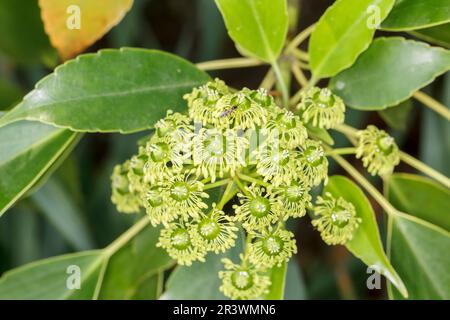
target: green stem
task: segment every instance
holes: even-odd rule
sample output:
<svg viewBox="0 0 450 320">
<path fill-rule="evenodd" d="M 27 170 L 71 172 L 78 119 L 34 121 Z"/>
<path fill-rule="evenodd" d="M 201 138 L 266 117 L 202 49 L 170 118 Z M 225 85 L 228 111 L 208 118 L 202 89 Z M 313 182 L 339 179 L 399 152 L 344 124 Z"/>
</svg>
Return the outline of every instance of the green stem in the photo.
<svg viewBox="0 0 450 320">
<path fill-rule="evenodd" d="M 249 58 L 232 58 L 230 59 L 226 59 L 209 61 L 197 63 L 196 66 L 201 70 L 207 71 L 210 70 L 216 70 L 229 69 L 238 68 L 253 67 L 262 65 L 266 64 L 265 62 L 257 59 Z"/>
<path fill-rule="evenodd" d="M 229 179 L 225 179 L 212 183 L 208 184 L 203 187 L 203 191 L 204 190 L 212 189 L 226 184 L 231 180 Z"/>
<path fill-rule="evenodd" d="M 449 121 L 450 121 L 450 109 L 426 94 L 420 91 L 418 91 L 413 94 L 414 98 L 440 115 Z"/>
<path fill-rule="evenodd" d="M 263 181 L 259 179 L 254 178 L 243 174 L 239 174 L 239 178 L 243 180 L 251 183 L 255 183 L 265 187 L 267 188 L 271 185 L 270 184 Z"/>
<path fill-rule="evenodd" d="M 273 69 L 271 67 L 268 72 L 266 74 L 264 78 L 259 86 L 261 88 L 263 88 L 267 90 L 271 90 L 274 85 L 276 81 L 276 80 Z"/>
<path fill-rule="evenodd" d="M 343 134 L 348 137 L 352 137 L 355 138 L 357 134 L 358 130 L 352 127 L 345 124 L 338 124 L 333 129 Z"/>
<path fill-rule="evenodd" d="M 313 76 L 308 82 L 306 86 L 302 87 L 290 100 L 289 103 L 291 106 L 295 105 L 300 101 L 302 93 L 315 86 L 320 79 L 318 79 Z"/>
<path fill-rule="evenodd" d="M 344 155 L 355 154 L 356 152 L 356 148 L 352 147 L 346 147 L 348 148 L 343 148 L 331 149 L 331 150 L 326 152 L 325 154 L 326 156 L 339 155 Z"/>
<path fill-rule="evenodd" d="M 351 176 L 371 195 L 388 214 L 394 215 L 398 215 L 398 212 L 380 192 L 360 173 L 348 162 L 345 159 L 338 155 L 332 155 L 333 159 Z"/>
<path fill-rule="evenodd" d="M 449 179 L 444 175 L 430 167 L 425 164 L 417 159 L 404 152 L 400 152 L 400 156 L 401 160 L 417 170 L 420 171 L 425 174 L 439 182 L 448 188 L 450 188 L 450 179 Z"/>
<path fill-rule="evenodd" d="M 107 259 L 108 258 L 110 257 L 126 244 L 134 237 L 144 229 L 150 222 L 151 221 L 147 218 L 149 217 L 144 217 L 135 224 L 108 246 L 104 249 L 103 253 Z"/>
<path fill-rule="evenodd" d="M 246 188 L 239 179 L 236 175 L 233 178 L 235 183 L 236 183 L 239 188 L 246 196 L 250 196 L 250 195 Z"/>
<path fill-rule="evenodd" d="M 282 94 L 283 102 L 284 107 L 287 108 L 288 107 L 289 99 L 289 93 L 284 78 L 277 61 L 275 61 L 271 64 L 273 69 Z"/>
<path fill-rule="evenodd" d="M 217 209 L 222 210 L 225 205 L 232 199 L 237 192 L 237 188 L 234 187 L 234 183 L 233 181 L 229 181 L 227 185 L 226 189 L 219 203 L 218 203 L 216 207 Z"/>
<path fill-rule="evenodd" d="M 291 67 L 291 70 L 294 76 L 298 83 L 301 87 L 304 87 L 308 85 L 308 81 L 302 70 L 297 62 L 294 62 Z"/>
</svg>

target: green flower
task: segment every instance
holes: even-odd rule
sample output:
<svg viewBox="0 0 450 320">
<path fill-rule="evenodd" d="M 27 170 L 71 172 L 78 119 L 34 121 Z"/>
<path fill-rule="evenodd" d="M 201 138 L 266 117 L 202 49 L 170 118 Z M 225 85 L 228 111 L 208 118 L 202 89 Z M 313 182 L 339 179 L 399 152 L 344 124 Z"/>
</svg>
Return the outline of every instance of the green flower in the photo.
<svg viewBox="0 0 450 320">
<path fill-rule="evenodd" d="M 289 217 L 296 218 L 303 217 L 306 213 L 306 208 L 311 205 L 311 195 L 309 194 L 310 188 L 305 179 L 303 178 L 299 178 L 301 179 L 289 181 L 291 183 L 278 186 L 272 186 L 268 191 L 279 199 L 279 203 L 277 204 L 279 207 L 279 211 L 286 221 Z"/>
<path fill-rule="evenodd" d="M 268 136 L 268 141 L 278 140 L 280 145 L 286 146 L 287 148 L 292 149 L 296 148 L 303 145 L 308 136 L 306 128 L 303 125 L 299 117 L 293 114 L 292 112 L 276 107 L 273 112 L 271 118 L 263 129 L 263 133 Z"/>
<path fill-rule="evenodd" d="M 276 211 L 277 207 L 276 202 L 278 201 L 269 194 L 264 191 L 266 190 L 253 184 L 244 189 L 245 194 L 238 193 L 238 197 L 240 198 L 240 206 L 236 205 L 233 206 L 236 215 L 235 219 L 242 223 L 243 227 L 249 232 L 256 230 L 259 230 L 270 225 L 270 224 L 278 219 L 278 215 Z"/>
<path fill-rule="evenodd" d="M 191 266 L 193 261 L 198 261 L 205 262 L 204 258 L 206 254 L 206 250 L 202 247 L 196 246 L 192 241 L 189 230 L 190 226 L 181 224 L 173 223 L 161 230 L 158 245 L 156 246 L 164 248 L 171 257 L 177 261 L 177 264 Z"/>
<path fill-rule="evenodd" d="M 306 123 L 311 123 L 314 127 L 325 128 L 329 129 L 335 127 L 336 125 L 344 122 L 345 105 L 341 98 L 335 95 L 327 88 L 321 89 L 316 87 L 315 86 L 302 94 L 301 98 L 301 102 L 297 105 L 297 109 L 300 111 L 302 120 Z"/>
<path fill-rule="evenodd" d="M 222 97 L 217 105 L 217 109 L 214 115 L 216 121 L 215 126 L 222 127 L 224 123 L 229 126 L 234 125 L 234 128 L 243 130 L 250 129 L 254 129 L 257 127 L 261 126 L 267 121 L 268 113 L 268 109 L 265 103 L 267 103 L 268 95 L 264 90 L 256 91 L 245 88 L 238 92 Z"/>
<path fill-rule="evenodd" d="M 157 186 L 153 186 L 148 188 L 143 198 L 143 204 L 146 210 L 148 216 L 153 227 L 162 223 L 166 225 L 174 220 L 178 218 L 179 214 L 170 204 L 169 197 L 169 192 Z"/>
<path fill-rule="evenodd" d="M 168 192 L 169 196 L 167 199 L 167 205 L 173 208 L 173 210 L 177 212 L 186 220 L 188 220 L 190 216 L 195 219 L 199 218 L 202 211 L 208 207 L 206 203 L 202 200 L 209 197 L 209 195 L 203 191 L 203 184 L 199 181 L 190 178 L 190 175 L 186 174 L 180 174 L 172 178 L 165 187 Z"/>
<path fill-rule="evenodd" d="M 183 166 L 183 162 L 189 157 L 183 151 L 185 146 L 173 140 L 169 137 L 160 138 L 156 136 L 153 136 L 146 146 L 146 152 L 148 156 L 148 160 L 144 168 L 147 182 L 148 181 L 153 184 L 165 181 L 170 180 L 172 176 L 180 172 Z"/>
<path fill-rule="evenodd" d="M 261 298 L 264 294 L 268 293 L 268 289 L 271 285 L 270 278 L 264 274 L 264 270 L 252 265 L 248 265 L 245 261 L 239 265 L 234 263 L 228 259 L 221 259 L 224 264 L 225 270 L 219 272 L 219 278 L 223 280 L 220 289 L 224 294 L 232 299 L 240 299 L 242 300 L 257 299 Z"/>
<path fill-rule="evenodd" d="M 229 173 L 234 174 L 235 170 L 245 165 L 245 151 L 248 145 L 246 138 L 238 136 L 235 130 L 228 129 L 224 130 L 216 129 L 210 129 L 202 128 L 194 138 L 193 145 L 193 159 L 197 175 L 201 174 L 206 178 L 210 177 L 212 182 L 216 181 L 216 176 L 223 177 L 224 173 Z"/>
<path fill-rule="evenodd" d="M 229 94 L 229 89 L 224 82 L 218 79 L 213 80 L 215 81 L 209 82 L 203 86 L 199 88 L 194 88 L 190 94 L 185 94 L 184 99 L 188 101 L 189 112 L 190 118 L 194 120 L 194 122 L 202 123 L 203 125 L 212 124 L 216 123 L 216 118 L 215 114 L 216 110 L 216 105 L 220 98 L 225 95 Z"/>
<path fill-rule="evenodd" d="M 356 212 L 353 204 L 347 201 L 341 197 L 336 200 L 330 193 L 326 193 L 324 197 L 318 197 L 314 211 L 315 217 L 312 221 L 313 226 L 315 226 L 321 234 L 322 239 L 329 245 L 344 244 L 353 238 L 355 232 L 362 220 L 356 216 Z"/>
<path fill-rule="evenodd" d="M 124 164 L 115 166 L 111 177 L 112 185 L 112 194 L 111 201 L 116 205 L 118 212 L 129 213 L 138 213 L 140 209 L 141 205 L 141 201 L 139 195 L 135 192 L 131 190 L 130 186 L 130 182 L 128 176 L 130 169 L 130 161 L 126 161 Z"/>
<path fill-rule="evenodd" d="M 237 237 L 237 233 L 238 229 L 232 219 L 222 211 L 216 208 L 214 203 L 213 205 L 213 210 L 207 215 L 202 215 L 191 228 L 191 233 L 193 241 L 198 247 L 203 247 L 208 251 L 213 251 L 216 253 L 224 252 L 235 245 L 235 241 Z"/>
<path fill-rule="evenodd" d="M 299 164 L 298 157 L 298 151 L 284 148 L 278 144 L 268 142 L 270 143 L 264 143 L 258 151 L 257 149 L 256 164 L 256 168 L 259 175 L 263 176 L 265 181 L 270 181 L 275 185 L 285 184 L 290 182 L 292 179 L 296 179 L 299 172 L 296 168 Z"/>
<path fill-rule="evenodd" d="M 319 185 L 321 181 L 327 179 L 328 173 L 328 161 L 326 157 L 322 146 L 320 142 L 312 140 L 307 140 L 304 147 L 303 147 L 299 157 L 298 168 L 309 184 L 314 185 Z"/>
<path fill-rule="evenodd" d="M 253 234 L 256 240 L 250 244 L 248 251 L 249 259 L 253 264 L 266 268 L 270 268 L 275 266 L 279 266 L 290 259 L 293 254 L 297 253 L 297 249 L 293 233 L 278 227 L 274 231 L 270 228 L 260 233 Z"/>
<path fill-rule="evenodd" d="M 381 176 L 391 174 L 393 171 L 395 166 L 399 164 L 400 160 L 399 149 L 393 138 L 384 131 L 379 129 L 372 125 L 370 125 L 364 130 L 362 130 L 357 133 L 358 137 L 358 144 L 356 152 L 356 158 L 362 158 L 364 167 L 366 167 L 369 173 L 373 175 L 379 175 Z"/>
</svg>

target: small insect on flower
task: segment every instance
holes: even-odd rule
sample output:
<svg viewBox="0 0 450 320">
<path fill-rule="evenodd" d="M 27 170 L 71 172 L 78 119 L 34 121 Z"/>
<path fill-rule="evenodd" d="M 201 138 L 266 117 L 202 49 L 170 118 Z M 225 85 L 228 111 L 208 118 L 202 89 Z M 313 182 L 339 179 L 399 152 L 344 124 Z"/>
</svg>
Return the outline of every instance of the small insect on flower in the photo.
<svg viewBox="0 0 450 320">
<path fill-rule="evenodd" d="M 302 119 L 306 123 L 310 123 L 315 127 L 324 128 L 328 129 L 344 122 L 345 105 L 342 99 L 332 93 L 329 89 L 325 88 L 321 89 L 317 87 L 313 87 L 301 95 L 301 102 L 297 105 L 297 109 L 300 111 Z"/>
<path fill-rule="evenodd" d="M 130 168 L 130 162 L 128 159 L 124 164 L 115 166 L 111 177 L 112 185 L 112 192 L 111 201 L 116 205 L 118 212 L 129 213 L 138 213 L 140 209 L 141 205 L 141 200 L 138 194 L 132 191 L 130 187 L 130 183 L 128 175 Z"/>
<path fill-rule="evenodd" d="M 199 88 L 194 88 L 191 93 L 184 95 L 184 99 L 188 101 L 189 113 L 190 117 L 196 122 L 204 125 L 213 124 L 217 121 L 215 115 L 217 108 L 217 102 L 224 96 L 230 94 L 229 89 L 224 82 L 216 78 L 214 81 L 210 82 Z"/>
<path fill-rule="evenodd" d="M 238 229 L 230 216 L 227 215 L 222 211 L 216 208 L 214 203 L 213 208 L 208 215 L 202 215 L 191 228 L 191 234 L 194 244 L 198 246 L 203 246 L 208 251 L 213 251 L 216 253 L 224 252 L 235 245 L 235 241 L 237 237 L 237 233 Z"/>
<path fill-rule="evenodd" d="M 297 253 L 297 249 L 293 233 L 286 230 L 278 226 L 274 231 L 270 226 L 267 230 L 265 230 L 260 233 L 252 234 L 256 239 L 249 247 L 249 260 L 254 264 L 262 267 L 269 268 L 276 266 L 279 266 L 290 259 L 293 254 Z"/>
<path fill-rule="evenodd" d="M 312 223 L 318 230 L 321 234 L 322 239 L 329 245 L 344 244 L 353 238 L 355 232 L 362 220 L 356 216 L 356 212 L 353 204 L 340 197 L 337 199 L 327 192 L 323 198 L 319 196 L 316 201 L 316 205 L 314 209 L 315 217 L 312 221 Z"/>
<path fill-rule="evenodd" d="M 222 259 L 223 264 L 224 262 L 225 271 L 219 271 L 219 278 L 223 280 L 220 289 L 228 298 L 245 300 L 249 299 L 257 299 L 267 293 L 271 283 L 270 278 L 263 273 L 265 271 L 253 265 L 249 265 L 245 260 L 239 265 L 234 263 L 228 259 Z M 243 260 L 243 256 L 241 254 L 241 260 Z"/>
<path fill-rule="evenodd" d="M 224 111 L 220 114 L 220 118 L 223 118 L 229 115 L 234 111 L 237 110 L 238 107 L 237 106 L 233 106 L 229 109 Z"/>
<path fill-rule="evenodd" d="M 246 231 L 250 232 L 261 229 L 270 225 L 270 224 L 278 219 L 277 205 L 277 200 L 271 195 L 265 191 L 266 190 L 253 184 L 250 186 L 245 187 L 244 194 L 238 193 L 241 205 L 240 206 L 236 205 L 233 206 L 236 215 L 235 218 L 237 221 L 241 222 Z"/>
<path fill-rule="evenodd" d="M 206 254 L 206 250 L 202 247 L 196 246 L 192 241 L 189 230 L 190 226 L 176 223 L 172 223 L 168 226 L 161 230 L 158 245 L 156 246 L 164 248 L 171 257 L 177 261 L 177 264 L 191 266 L 193 261 L 200 261 L 205 262 L 204 258 Z"/>
<path fill-rule="evenodd" d="M 383 130 L 381 130 L 370 124 L 365 130 L 362 130 L 357 133 L 359 138 L 356 153 L 356 158 L 362 158 L 363 164 L 371 175 L 379 175 L 381 176 L 391 174 L 393 171 L 395 166 L 399 164 L 400 160 L 399 149 L 394 139 Z"/>
</svg>

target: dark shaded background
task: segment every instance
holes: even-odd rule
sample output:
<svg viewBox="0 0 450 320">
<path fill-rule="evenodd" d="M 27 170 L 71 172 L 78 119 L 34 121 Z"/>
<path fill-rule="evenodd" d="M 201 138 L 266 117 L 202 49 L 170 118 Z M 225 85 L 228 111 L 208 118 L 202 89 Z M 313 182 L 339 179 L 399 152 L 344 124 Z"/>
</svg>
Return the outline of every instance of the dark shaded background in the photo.
<svg viewBox="0 0 450 320">
<path fill-rule="evenodd" d="M 84 249 L 104 247 L 130 226 L 136 218 L 118 213 L 110 202 L 109 177 L 114 165 L 130 157 L 136 150 L 135 143 L 144 133 L 124 136 L 116 134 L 87 134 L 70 157 L 65 161 L 46 185 L 34 195 L 21 201 L 0 220 L 0 273 L 9 269 L 34 260 Z M 126 46 L 160 49 L 174 53 L 195 62 L 240 56 L 226 33 L 221 16 L 212 0 L 135 0 L 134 7 L 122 22 L 88 51 Z M 366 290 L 366 265 L 350 255 L 343 246 L 328 247 L 323 243 L 318 233 L 313 230 L 307 217 L 292 224 L 297 234 L 299 252 L 294 262 L 300 266 L 300 280 L 291 298 L 322 298 L 326 299 L 385 298 L 385 283 L 382 290 Z M 450 132 L 448 126 L 434 114 L 416 105 L 412 110 L 403 130 L 390 130 L 376 112 L 366 113 L 349 110 L 347 114 L 347 122 L 361 129 L 369 122 L 389 130 L 396 138 L 401 148 L 448 175 L 450 170 L 447 166 L 445 156 L 450 148 Z M 58 188 L 64 192 L 73 204 L 72 208 L 77 216 L 82 219 L 86 229 L 82 247 L 75 246 L 49 220 L 45 202 L 51 206 L 57 201 L 61 201 L 61 197 L 52 198 L 51 188 Z M 36 81 L 51 71 L 41 66 L 27 67 L 16 66 L 5 57 L 0 56 L 0 70 L 23 88 L 23 92 L 29 91 Z M 215 72 L 211 76 L 218 76 L 234 87 L 257 87 L 268 67 L 258 67 Z M 303 0 L 301 4 L 298 31 L 316 21 L 333 0 Z M 450 80 L 448 76 L 439 78 L 432 87 L 427 89 L 434 96 L 448 103 L 450 99 Z M 373 203 L 377 211 L 382 234 L 384 230 L 383 215 L 377 205 Z M 345 139 L 339 135 L 334 135 L 338 145 L 346 145 Z M 330 173 L 342 173 L 333 163 L 330 169 Z M 400 166 L 398 171 L 410 171 L 408 167 Z M 360 162 L 354 162 L 355 166 L 361 168 Z"/>
</svg>

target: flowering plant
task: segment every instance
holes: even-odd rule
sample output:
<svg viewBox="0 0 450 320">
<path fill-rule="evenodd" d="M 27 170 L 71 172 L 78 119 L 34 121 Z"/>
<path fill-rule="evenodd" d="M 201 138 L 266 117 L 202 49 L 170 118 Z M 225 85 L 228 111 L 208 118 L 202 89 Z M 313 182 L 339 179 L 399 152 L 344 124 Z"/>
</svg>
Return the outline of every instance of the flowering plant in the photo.
<svg viewBox="0 0 450 320">
<path fill-rule="evenodd" d="M 339 0 L 329 7 L 318 21 L 296 34 L 299 0 L 215 0 L 229 35 L 244 57 L 193 63 L 162 51 L 129 48 L 100 50 L 65 62 L 43 80 L 15 106 L 0 116 L 0 215 L 24 198 L 11 212 L 40 208 L 70 244 L 78 252 L 47 259 L 5 273 L 0 279 L 0 298 L 148 299 L 175 298 L 283 299 L 288 296 L 285 286 L 301 283 L 287 271 L 298 271 L 297 257 L 308 259 L 308 239 L 318 238 L 337 256 L 347 251 L 368 267 L 367 273 L 376 272 L 361 285 L 373 290 L 370 280 L 382 274 L 387 280 L 386 293 L 393 299 L 449 298 L 450 228 L 446 214 L 450 207 L 450 178 L 402 150 L 416 151 L 416 144 L 407 147 L 397 129 L 411 112 L 411 100 L 421 104 L 423 114 L 437 116 L 435 132 L 448 126 L 450 110 L 425 92 L 427 86 L 450 69 L 450 51 L 405 37 L 374 37 L 377 31 L 404 31 L 411 36 L 447 46 L 448 9 L 437 15 L 427 0 L 417 10 L 410 1 L 378 0 Z M 42 46 L 49 40 L 65 61 L 102 36 L 97 29 L 111 28 L 131 8 L 133 0 L 118 0 L 102 13 L 89 2 L 74 0 L 69 10 L 61 7 L 66 1 L 41 0 L 32 12 L 42 13 L 48 40 L 41 25 Z M 45 181 L 78 143 L 84 133 L 118 133 L 134 151 L 121 152 L 98 165 L 106 170 L 97 176 L 95 166 L 84 165 L 88 153 L 82 153 L 84 193 L 110 192 L 114 212 L 108 216 L 109 201 L 88 200 L 84 207 L 98 219 L 92 236 L 83 219 L 94 218 L 77 214 L 71 197 L 52 179 Z M 260 83 L 237 89 L 236 83 L 211 77 L 206 71 L 256 67 L 266 72 Z M 343 265 L 339 263 L 338 284 L 345 298 L 353 297 Z M 128 229 L 114 241 L 104 240 L 104 225 L 117 223 L 116 234 L 125 223 Z M 71 28 L 88 27 L 78 33 L 67 33 L 57 12 L 69 12 Z M 447 170 L 444 144 L 429 133 L 437 146 L 431 155 L 441 154 Z M 65 167 L 55 175 L 61 181 L 75 180 L 73 172 Z M 17 8 L 17 1 L 3 0 L 0 4 L 0 14 Z M 39 57 L 49 64 L 56 58 L 40 47 Z M 354 110 L 379 112 L 368 119 Z M 79 12 L 87 12 L 84 24 L 76 23 Z M 121 143 L 110 135 L 112 147 Z M 109 188 L 101 177 L 111 177 Z M 12 19 L 0 19 L 0 23 L 11 23 Z M 141 137 L 123 135 L 141 132 Z M 104 150 L 101 145 L 96 151 L 100 155 Z M 387 236 L 384 245 L 379 234 Z M 35 71 L 26 77 L 35 79 Z M 411 174 L 412 170 L 428 177 Z M 49 237 L 45 242 L 59 242 Z"/>
</svg>

